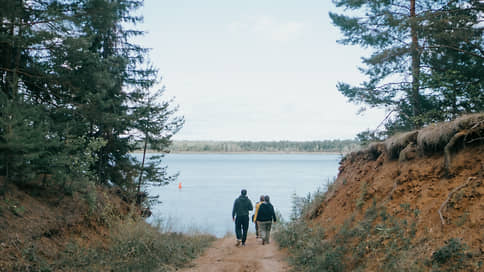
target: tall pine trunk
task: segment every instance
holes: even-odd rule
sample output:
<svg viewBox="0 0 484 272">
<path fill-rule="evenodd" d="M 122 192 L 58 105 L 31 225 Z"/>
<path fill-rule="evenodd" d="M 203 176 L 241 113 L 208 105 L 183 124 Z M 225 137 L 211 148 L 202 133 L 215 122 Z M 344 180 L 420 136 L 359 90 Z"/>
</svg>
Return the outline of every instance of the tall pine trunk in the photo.
<svg viewBox="0 0 484 272">
<path fill-rule="evenodd" d="M 419 120 L 419 117 L 422 112 L 420 101 L 420 92 L 419 94 L 420 86 L 420 54 L 419 49 L 417 28 L 416 11 L 416 0 L 410 0 L 410 17 L 411 39 L 411 61 L 412 85 L 410 97 L 413 118 L 415 118 L 413 122 L 415 128 L 420 128 L 422 125 L 422 120 Z"/>
<path fill-rule="evenodd" d="M 8 140 L 13 138 L 12 134 L 14 133 L 12 123 L 15 118 L 14 107 L 18 106 L 20 97 L 18 94 L 19 86 L 19 73 L 22 50 L 20 40 L 22 37 L 22 18 L 17 18 L 12 14 L 10 32 L 12 44 L 8 52 L 10 58 L 15 60 L 7 66 L 11 69 L 7 74 L 7 106 L 6 113 L 4 117 L 7 121 L 7 125 L 5 133 L 7 141 L 7 145 L 9 144 Z M 2 193 L 6 192 L 10 178 L 10 165 L 14 162 L 11 153 L 6 155 L 5 175 L 3 191 Z M 18 22 L 18 29 L 17 34 L 15 33 L 17 20 Z M 23 1 L 20 1 L 22 8 L 23 6 Z"/>
</svg>

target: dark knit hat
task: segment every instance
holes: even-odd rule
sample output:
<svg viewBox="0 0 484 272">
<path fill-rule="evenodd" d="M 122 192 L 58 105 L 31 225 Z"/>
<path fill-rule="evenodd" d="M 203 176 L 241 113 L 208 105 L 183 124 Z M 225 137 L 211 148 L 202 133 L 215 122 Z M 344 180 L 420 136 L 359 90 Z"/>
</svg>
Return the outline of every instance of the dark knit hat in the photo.
<svg viewBox="0 0 484 272">
<path fill-rule="evenodd" d="M 246 189 L 242 189 L 241 191 L 241 195 L 245 196 L 246 194 L 247 196 L 247 190 Z"/>
</svg>

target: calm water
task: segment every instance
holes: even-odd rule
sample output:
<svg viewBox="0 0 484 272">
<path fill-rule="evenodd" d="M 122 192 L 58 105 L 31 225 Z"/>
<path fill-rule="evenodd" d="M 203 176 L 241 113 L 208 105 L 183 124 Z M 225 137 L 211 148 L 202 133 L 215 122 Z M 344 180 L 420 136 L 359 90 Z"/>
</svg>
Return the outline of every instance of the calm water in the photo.
<svg viewBox="0 0 484 272">
<path fill-rule="evenodd" d="M 154 205 L 152 209 L 153 216 L 147 220 L 151 222 L 160 219 L 171 227 L 171 231 L 189 232 L 193 230 L 199 230 L 213 234 L 220 237 L 229 232 L 233 232 L 233 224 L 231 214 L 233 202 L 243 188 L 247 189 L 249 198 L 255 203 L 261 194 L 269 194 L 275 208 L 287 219 L 291 213 L 293 195 L 304 196 L 319 189 L 324 189 L 326 183 L 337 175 L 338 163 L 341 157 L 337 155 L 319 154 L 169 154 L 165 158 L 170 173 L 181 172 L 178 181 L 166 186 L 149 188 L 151 195 L 159 195 L 162 203 Z M 252 223 L 249 230 L 254 231 L 254 227 Z M 177 188 L 180 181 L 183 188 Z"/>
</svg>

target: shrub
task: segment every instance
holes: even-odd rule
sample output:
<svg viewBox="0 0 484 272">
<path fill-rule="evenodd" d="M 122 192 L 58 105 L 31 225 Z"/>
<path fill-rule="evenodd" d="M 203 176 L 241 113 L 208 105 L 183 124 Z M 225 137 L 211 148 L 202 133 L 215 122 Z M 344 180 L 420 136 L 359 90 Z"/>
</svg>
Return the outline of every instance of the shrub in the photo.
<svg viewBox="0 0 484 272">
<path fill-rule="evenodd" d="M 433 253 L 431 259 L 432 264 L 434 269 L 438 268 L 438 271 L 460 271 L 468 267 L 466 264 L 466 256 L 465 251 L 467 246 L 458 240 L 460 239 L 452 238 L 446 241 L 445 240 L 445 245 Z"/>
<path fill-rule="evenodd" d="M 181 267 L 187 264 L 192 259 L 200 255 L 213 239 L 211 236 L 201 236 L 197 235 L 189 236 L 178 233 L 160 233 L 159 229 L 149 226 L 143 222 L 137 222 L 133 221 L 126 224 L 119 225 L 113 236 L 113 245 L 110 251 L 107 252 L 107 259 L 112 259 L 112 266 L 115 271 L 151 271 L 158 267 Z"/>
<path fill-rule="evenodd" d="M 323 228 L 319 227 L 310 227 L 306 222 L 299 218 L 283 225 L 274 233 L 274 237 L 281 247 L 288 248 L 291 253 L 290 262 L 298 268 L 303 268 L 304 271 L 312 271 L 316 272 L 323 271 L 345 271 L 344 268 L 343 260 L 345 249 L 341 246 L 335 246 L 335 244 L 329 241 L 325 240 L 325 233 Z"/>
<path fill-rule="evenodd" d="M 321 210 L 322 205 L 326 199 L 328 192 L 334 191 L 334 186 L 336 178 L 331 179 L 333 180 L 328 179 L 328 181 L 325 185 L 327 189 L 323 191 L 319 189 L 313 194 L 309 193 L 306 197 L 299 197 L 294 194 L 293 197 L 293 205 L 292 209 L 291 220 L 295 220 L 301 217 L 308 218 L 313 218 L 318 216 Z"/>
<path fill-rule="evenodd" d="M 186 235 L 178 233 L 163 233 L 159 228 L 151 226 L 143 221 L 137 220 L 127 220 L 117 224 L 113 229 L 109 246 L 105 248 L 101 246 L 89 248 L 84 248 L 75 243 L 71 243 L 66 249 L 60 260 L 56 265 L 55 270 L 62 270 L 66 268 L 76 271 L 174 271 L 189 264 L 191 260 L 200 255 L 206 247 L 208 247 L 215 238 L 213 236 L 197 234 L 191 235 Z"/>
<path fill-rule="evenodd" d="M 452 261 L 461 259 L 464 256 L 463 251 L 465 250 L 465 246 L 463 244 L 462 245 L 458 239 L 453 238 L 445 242 L 446 245 L 442 247 L 438 250 L 432 254 L 432 261 L 439 264 L 445 264 Z"/>
<path fill-rule="evenodd" d="M 364 183 L 362 183 L 360 187 L 361 193 L 359 197 L 356 202 L 356 207 L 361 211 L 365 202 L 366 196 L 367 198 L 368 189 L 368 185 L 365 181 Z"/>
</svg>

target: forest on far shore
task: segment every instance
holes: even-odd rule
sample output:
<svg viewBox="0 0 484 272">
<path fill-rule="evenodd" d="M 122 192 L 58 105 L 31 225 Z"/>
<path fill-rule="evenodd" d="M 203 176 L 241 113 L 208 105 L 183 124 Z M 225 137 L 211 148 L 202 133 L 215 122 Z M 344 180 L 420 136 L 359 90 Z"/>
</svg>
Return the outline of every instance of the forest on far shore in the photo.
<svg viewBox="0 0 484 272">
<path fill-rule="evenodd" d="M 306 141 L 302 142 L 298 141 L 174 141 L 168 150 L 175 153 L 178 152 L 325 152 L 346 153 L 360 149 L 360 142 L 357 140 L 324 140 L 322 141 Z"/>
</svg>

